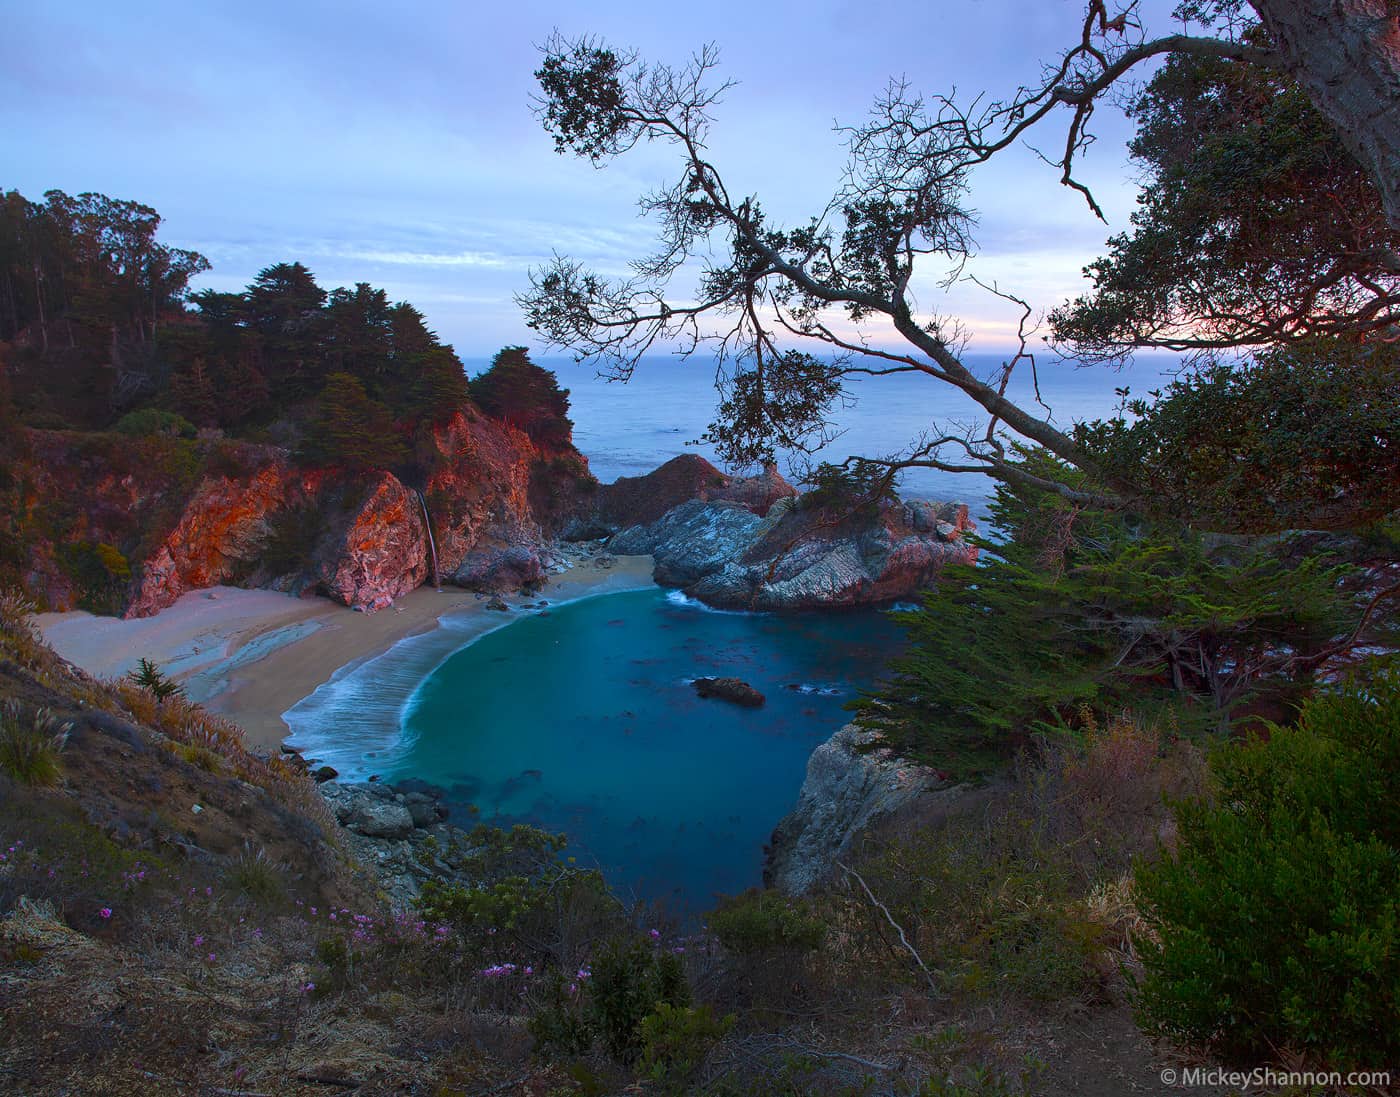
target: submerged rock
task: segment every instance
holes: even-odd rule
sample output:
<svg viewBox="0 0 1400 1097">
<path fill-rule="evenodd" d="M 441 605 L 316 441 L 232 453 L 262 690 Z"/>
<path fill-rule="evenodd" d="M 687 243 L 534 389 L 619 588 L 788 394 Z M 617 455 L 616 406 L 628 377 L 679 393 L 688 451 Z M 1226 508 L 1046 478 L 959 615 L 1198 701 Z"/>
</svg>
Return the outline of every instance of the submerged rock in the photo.
<svg viewBox="0 0 1400 1097">
<path fill-rule="evenodd" d="M 721 699 L 741 706 L 754 708 L 761 707 L 766 703 L 765 695 L 749 684 L 736 677 L 703 677 L 694 680 L 693 686 L 700 697 Z"/>
</svg>

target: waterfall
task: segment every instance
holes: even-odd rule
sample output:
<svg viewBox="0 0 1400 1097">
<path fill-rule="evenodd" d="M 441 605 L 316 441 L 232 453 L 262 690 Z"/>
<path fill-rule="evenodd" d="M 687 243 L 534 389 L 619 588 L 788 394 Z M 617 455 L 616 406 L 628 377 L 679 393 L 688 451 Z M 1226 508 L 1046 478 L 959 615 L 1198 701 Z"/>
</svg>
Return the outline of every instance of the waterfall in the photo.
<svg viewBox="0 0 1400 1097">
<path fill-rule="evenodd" d="M 432 574 L 434 587 L 441 591 L 441 586 L 437 553 L 428 510 L 424 493 L 420 490 L 415 492 L 420 500 L 426 530 L 432 565 Z"/>
</svg>

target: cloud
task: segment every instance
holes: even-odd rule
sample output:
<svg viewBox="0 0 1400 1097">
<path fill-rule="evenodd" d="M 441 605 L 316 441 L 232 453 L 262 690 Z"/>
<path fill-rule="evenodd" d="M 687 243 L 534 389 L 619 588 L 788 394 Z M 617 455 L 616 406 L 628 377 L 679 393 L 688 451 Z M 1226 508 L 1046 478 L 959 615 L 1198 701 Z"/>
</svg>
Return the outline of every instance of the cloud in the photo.
<svg viewBox="0 0 1400 1097">
<path fill-rule="evenodd" d="M 475 252 L 443 253 L 432 253 L 348 248 L 333 252 L 339 258 L 381 264 L 432 267 L 453 267 L 496 268 L 515 267 L 519 264 L 499 256 Z"/>
</svg>

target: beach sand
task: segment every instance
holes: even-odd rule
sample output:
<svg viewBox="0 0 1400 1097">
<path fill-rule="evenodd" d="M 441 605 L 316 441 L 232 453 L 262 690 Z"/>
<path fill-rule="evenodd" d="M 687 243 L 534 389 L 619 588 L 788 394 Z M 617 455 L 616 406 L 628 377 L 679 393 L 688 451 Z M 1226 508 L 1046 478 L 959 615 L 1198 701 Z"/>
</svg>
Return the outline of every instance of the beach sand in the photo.
<svg viewBox="0 0 1400 1097">
<path fill-rule="evenodd" d="M 498 626 L 506 614 L 485 608 L 490 598 L 450 586 L 439 591 L 425 585 L 403 597 L 393 606 L 374 614 L 357 613 L 324 598 L 298 598 L 273 592 L 222 587 L 191 592 L 152 618 L 124 620 L 79 612 L 39 614 L 34 620 L 46 639 L 63 657 L 97 677 L 117 678 L 131 671 L 143 656 L 186 685 L 191 698 L 241 725 L 249 746 L 274 750 L 289 733 L 281 714 L 329 679 L 343 666 L 373 657 L 402 639 L 435 628 L 439 617 L 451 611 L 460 629 L 465 616 L 467 638 Z M 510 607 L 545 600 L 555 603 L 597 594 L 651 587 L 652 560 L 648 555 L 582 559 L 534 595 L 504 594 L 502 598 Z"/>
</svg>

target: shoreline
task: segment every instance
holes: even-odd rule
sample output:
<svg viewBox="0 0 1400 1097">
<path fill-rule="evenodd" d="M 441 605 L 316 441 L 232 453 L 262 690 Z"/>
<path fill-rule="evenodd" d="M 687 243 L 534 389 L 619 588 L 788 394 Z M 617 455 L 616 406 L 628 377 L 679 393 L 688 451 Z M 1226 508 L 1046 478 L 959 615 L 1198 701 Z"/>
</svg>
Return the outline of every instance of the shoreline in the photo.
<svg viewBox="0 0 1400 1097">
<path fill-rule="evenodd" d="M 356 612 L 322 597 L 300 598 L 268 591 L 221 587 L 190 592 L 154 617 L 130 620 L 96 616 L 82 611 L 37 614 L 33 620 L 47 641 L 66 659 L 99 678 L 123 677 L 142 656 L 152 660 L 185 685 L 192 699 L 241 726 L 249 748 L 277 751 L 291 732 L 281 715 L 344 669 L 384 653 L 400 641 L 439 628 L 439 619 L 450 613 L 464 644 L 510 621 L 519 607 L 545 600 L 553 604 L 589 596 L 652 587 L 650 556 L 591 557 L 578 558 L 567 570 L 552 576 L 539 592 L 525 597 L 514 591 L 497 595 L 512 608 L 504 612 L 485 608 L 492 596 L 452 587 L 421 586 L 374 615 Z"/>
</svg>

